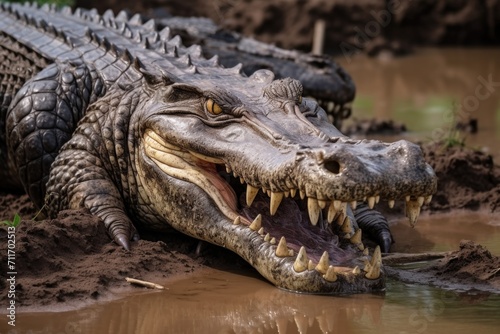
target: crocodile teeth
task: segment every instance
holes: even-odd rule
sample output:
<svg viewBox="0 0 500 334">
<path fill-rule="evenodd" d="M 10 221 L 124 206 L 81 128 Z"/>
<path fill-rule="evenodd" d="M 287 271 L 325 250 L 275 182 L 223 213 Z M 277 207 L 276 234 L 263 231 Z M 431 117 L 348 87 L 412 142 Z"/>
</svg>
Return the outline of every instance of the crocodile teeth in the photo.
<svg viewBox="0 0 500 334">
<path fill-rule="evenodd" d="M 301 199 L 304 199 L 305 197 L 305 192 L 301 190 L 299 190 L 299 194 Z"/>
<path fill-rule="evenodd" d="M 234 219 L 233 224 L 234 225 L 239 225 L 241 223 L 241 219 L 240 216 L 238 216 Z"/>
<path fill-rule="evenodd" d="M 406 202 L 406 216 L 409 220 L 412 227 L 415 225 L 420 213 L 420 206 L 418 202 L 419 201 L 410 200 Z"/>
<path fill-rule="evenodd" d="M 378 245 L 375 249 L 369 266 L 368 271 L 365 275 L 366 278 L 371 279 L 376 279 L 380 277 L 380 270 L 382 261 L 380 248 Z"/>
<path fill-rule="evenodd" d="M 429 204 L 430 203 L 432 199 L 432 195 L 428 195 L 430 196 L 425 197 L 425 201 L 424 202 L 425 204 Z"/>
<path fill-rule="evenodd" d="M 392 208 L 390 209 L 394 208 L 395 202 L 396 201 L 392 199 L 388 201 L 388 204 L 389 208 Z"/>
<path fill-rule="evenodd" d="M 417 199 L 417 201 L 420 207 L 422 206 L 424 202 L 424 198 L 423 196 L 419 196 Z"/>
<path fill-rule="evenodd" d="M 309 196 L 308 201 L 308 211 L 311 224 L 315 226 L 318 222 L 320 213 L 320 208 L 318 204 L 318 201 L 314 198 L 310 198 Z"/>
<path fill-rule="evenodd" d="M 250 207 L 254 200 L 259 190 L 259 189 L 252 186 L 248 184 L 247 186 L 246 193 L 246 200 L 247 206 L 249 206 Z"/>
<path fill-rule="evenodd" d="M 380 200 L 380 195 L 376 195 L 375 198 L 375 204 L 378 204 Z"/>
<path fill-rule="evenodd" d="M 363 251 L 363 255 L 368 256 L 369 254 L 369 250 L 367 246 Z"/>
<path fill-rule="evenodd" d="M 342 202 L 339 200 L 334 200 L 333 203 L 335 210 L 338 211 L 341 209 Z"/>
<path fill-rule="evenodd" d="M 319 200 L 318 198 L 318 204 L 321 209 L 324 209 L 327 205 L 327 201 L 323 200 Z"/>
<path fill-rule="evenodd" d="M 323 277 L 324 279 L 331 282 L 335 282 L 337 280 L 337 276 L 335 272 L 335 270 L 333 266 L 329 266 L 327 271 L 326 272 Z"/>
<path fill-rule="evenodd" d="M 362 242 L 362 230 L 360 229 L 358 229 L 350 239 L 350 242 L 355 245 L 357 245 L 360 250 L 364 250 L 364 246 Z"/>
<path fill-rule="evenodd" d="M 267 233 L 264 238 L 264 241 L 269 242 L 271 239 L 270 235 L 271 234 Z"/>
<path fill-rule="evenodd" d="M 337 210 L 335 208 L 334 201 L 332 201 L 328 209 L 327 218 L 328 223 L 332 223 L 335 218 L 337 214 Z"/>
<path fill-rule="evenodd" d="M 357 201 L 351 201 L 350 203 L 352 210 L 356 210 L 357 205 Z"/>
<path fill-rule="evenodd" d="M 251 229 L 254 231 L 258 231 L 261 227 L 262 221 L 262 217 L 260 213 L 254 220 L 249 227 Z"/>
<path fill-rule="evenodd" d="M 357 275 L 359 275 L 361 272 L 360 268 L 358 267 L 360 266 L 357 266 L 353 268 L 352 273 L 352 274 Z"/>
<path fill-rule="evenodd" d="M 227 174 L 230 174 L 231 172 L 231 170 L 229 166 L 227 165 L 225 166 Z"/>
<path fill-rule="evenodd" d="M 349 217 L 346 217 L 341 227 L 342 230 L 347 238 L 350 238 L 353 232 L 354 228 L 352 223 Z"/>
<path fill-rule="evenodd" d="M 329 256 L 327 252 L 325 250 L 315 268 L 316 270 L 317 271 L 323 274 L 326 274 L 327 271 L 329 266 Z"/>
<path fill-rule="evenodd" d="M 306 250 L 304 246 L 303 245 L 300 249 L 296 259 L 293 265 L 294 270 L 297 272 L 301 272 L 305 271 L 308 267 L 308 263 L 309 261 L 307 255 Z"/>
<path fill-rule="evenodd" d="M 315 265 L 313 261 L 311 260 L 309 260 L 308 263 L 308 270 L 313 270 L 315 267 Z"/>
<path fill-rule="evenodd" d="M 290 194 L 291 198 L 294 198 L 296 195 L 297 190 L 295 189 L 290 189 Z"/>
<path fill-rule="evenodd" d="M 375 204 L 375 200 L 376 201 L 375 197 L 371 196 L 372 197 L 368 197 L 368 205 L 370 209 L 374 209 L 373 208 Z"/>
<path fill-rule="evenodd" d="M 264 229 L 262 226 L 258 231 L 258 232 L 260 235 L 264 235 L 265 231 L 264 233 Z"/>
<path fill-rule="evenodd" d="M 279 206 L 280 205 L 284 195 L 282 192 L 271 192 L 271 194 L 270 199 L 271 197 L 270 204 L 270 214 L 273 215 L 275 214 Z"/>
<path fill-rule="evenodd" d="M 280 257 L 284 257 L 289 256 L 289 250 L 287 246 L 285 237 L 281 237 L 281 238 L 275 252 L 276 256 Z"/>
<path fill-rule="evenodd" d="M 274 245 L 276 244 L 276 238 L 274 237 L 272 237 L 270 241 L 271 244 Z"/>
</svg>

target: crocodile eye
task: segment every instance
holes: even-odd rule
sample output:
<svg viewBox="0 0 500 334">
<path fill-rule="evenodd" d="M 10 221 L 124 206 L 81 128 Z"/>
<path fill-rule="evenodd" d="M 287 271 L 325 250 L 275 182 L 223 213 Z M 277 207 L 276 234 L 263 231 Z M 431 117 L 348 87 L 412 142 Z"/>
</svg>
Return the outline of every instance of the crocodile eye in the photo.
<svg viewBox="0 0 500 334">
<path fill-rule="evenodd" d="M 222 112 L 222 108 L 216 103 L 212 100 L 214 99 L 207 99 L 205 103 L 205 106 L 208 112 L 212 114 L 217 115 L 221 113 Z"/>
</svg>

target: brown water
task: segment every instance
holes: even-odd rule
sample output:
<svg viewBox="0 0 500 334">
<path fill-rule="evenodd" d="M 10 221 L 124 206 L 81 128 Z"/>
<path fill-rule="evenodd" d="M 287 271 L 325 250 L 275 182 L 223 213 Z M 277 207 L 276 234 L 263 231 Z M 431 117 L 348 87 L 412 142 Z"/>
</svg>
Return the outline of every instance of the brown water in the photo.
<svg viewBox="0 0 500 334">
<path fill-rule="evenodd" d="M 274 288 L 253 272 L 234 273 L 209 270 L 192 277 L 167 284 L 169 290 L 132 294 L 111 302 L 98 304 L 76 311 L 52 313 L 23 313 L 18 315 L 16 333 L 281 333 L 443 333 L 491 334 L 500 332 L 500 296 L 481 293 L 464 293 L 447 291 L 424 285 L 408 284 L 389 280 L 385 295 L 362 295 L 335 297 L 294 294 Z M 490 74 L 495 82 L 500 81 L 500 49 L 485 50 L 423 50 L 412 56 L 393 60 L 389 62 L 361 57 L 349 64 L 340 60 L 357 82 L 358 91 L 354 109 L 355 115 L 361 118 L 373 116 L 405 122 L 413 132 L 405 136 L 412 138 L 431 138 L 434 130 L 449 127 L 450 119 L 443 116 L 453 109 L 453 103 L 459 103 L 475 92 L 481 76 L 487 79 Z M 500 256 L 500 216 L 475 213 L 462 213 L 453 215 L 423 216 L 414 230 L 404 220 L 391 222 L 396 241 L 395 250 L 404 252 L 456 250 L 461 239 L 470 239 L 483 244 L 495 254 Z M 500 159 L 500 109 L 499 86 L 471 112 L 470 116 L 479 119 L 479 134 L 467 136 L 467 144 L 483 147 Z"/>
<path fill-rule="evenodd" d="M 471 334 L 475 330 L 483 334 L 499 333 L 500 325 L 500 296 L 477 292 L 471 293 L 452 292 L 425 285 L 405 284 L 392 280 L 388 281 L 386 293 L 381 295 L 370 294 L 338 297 L 295 294 L 280 290 L 268 284 L 252 271 L 241 273 L 225 272 L 211 269 L 192 277 L 167 284 L 168 290 L 132 294 L 112 302 L 99 304 L 77 311 L 53 313 L 28 313 L 19 315 L 16 328 L 22 333 L 33 329 L 38 333 L 267 333 L 442 333 Z M 456 249 L 459 241 L 465 238 L 474 240 L 485 245 L 496 255 L 500 255 L 500 217 L 491 215 L 473 213 L 456 216 L 444 215 L 423 216 L 414 230 L 402 219 L 391 222 L 396 241 L 395 250 L 413 252 L 432 250 L 441 251 Z"/>
<path fill-rule="evenodd" d="M 391 59 L 375 59 L 361 56 L 349 62 L 343 58 L 338 59 L 339 63 L 344 66 L 354 79 L 357 87 L 356 99 L 353 105 L 353 115 L 359 119 L 374 117 L 384 120 L 392 119 L 404 123 L 410 131 L 405 137 L 434 140 L 444 137 L 453 122 L 453 114 L 457 115 L 457 119 L 474 118 L 478 120 L 479 130 L 477 134 L 466 135 L 466 145 L 485 149 L 492 154 L 500 161 L 500 48 L 493 49 L 423 49 L 410 56 Z M 491 82 L 491 86 L 483 83 Z"/>
</svg>

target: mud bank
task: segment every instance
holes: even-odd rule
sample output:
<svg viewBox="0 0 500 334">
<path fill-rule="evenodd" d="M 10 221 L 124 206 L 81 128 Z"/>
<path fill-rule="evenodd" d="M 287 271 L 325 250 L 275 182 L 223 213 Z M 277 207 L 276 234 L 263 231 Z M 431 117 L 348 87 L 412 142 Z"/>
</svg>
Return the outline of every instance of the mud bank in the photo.
<svg viewBox="0 0 500 334">
<path fill-rule="evenodd" d="M 429 284 L 444 288 L 463 291 L 476 290 L 489 292 L 500 293 L 500 257 L 494 256 L 484 247 L 471 241 L 462 241 L 459 246 L 458 250 L 451 252 L 444 258 L 436 261 L 432 264 L 421 269 L 403 270 L 386 266 L 386 271 L 388 275 L 404 282 L 412 283 Z"/>
</svg>

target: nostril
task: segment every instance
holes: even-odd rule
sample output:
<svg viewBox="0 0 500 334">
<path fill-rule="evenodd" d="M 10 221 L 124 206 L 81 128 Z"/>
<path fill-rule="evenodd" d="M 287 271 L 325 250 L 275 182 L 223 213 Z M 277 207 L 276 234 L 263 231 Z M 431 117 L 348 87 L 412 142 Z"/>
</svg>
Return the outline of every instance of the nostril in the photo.
<svg viewBox="0 0 500 334">
<path fill-rule="evenodd" d="M 329 160 L 324 162 L 324 166 L 326 169 L 334 174 L 339 174 L 340 172 L 340 163 L 334 160 Z"/>
</svg>

